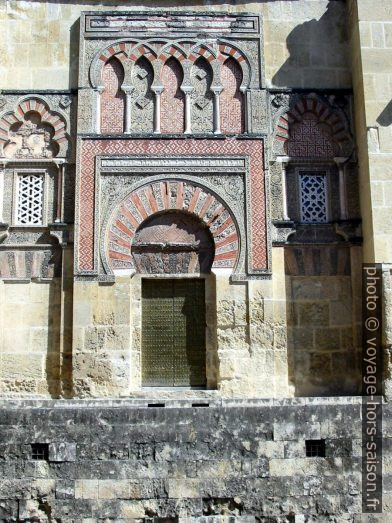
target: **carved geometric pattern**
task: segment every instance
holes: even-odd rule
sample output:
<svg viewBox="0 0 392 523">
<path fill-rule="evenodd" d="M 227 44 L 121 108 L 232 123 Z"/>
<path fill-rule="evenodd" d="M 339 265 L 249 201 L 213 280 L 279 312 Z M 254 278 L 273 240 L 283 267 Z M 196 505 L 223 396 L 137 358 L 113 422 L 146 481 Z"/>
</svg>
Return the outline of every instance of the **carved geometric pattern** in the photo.
<svg viewBox="0 0 392 523">
<path fill-rule="evenodd" d="M 55 113 L 50 110 L 46 103 L 37 98 L 30 98 L 20 103 L 14 112 L 5 114 L 0 121 L 0 144 L 3 145 L 9 141 L 9 134 L 11 126 L 15 126 L 15 124 L 23 124 L 25 121 L 25 116 L 29 113 L 33 112 L 39 115 L 41 126 L 50 125 L 54 130 L 50 139 L 59 144 L 67 142 L 66 131 L 66 124 L 64 120 L 60 115 Z"/>
<path fill-rule="evenodd" d="M 300 173 L 299 177 L 300 187 L 300 199 L 301 221 L 305 223 L 327 223 L 327 183 L 325 174 L 320 174 Z"/>
<path fill-rule="evenodd" d="M 113 58 L 104 65 L 102 76 L 102 81 L 104 89 L 101 95 L 101 132 L 111 134 L 118 133 L 122 133 L 124 128 L 124 103 L 125 95 L 121 88 L 124 78 L 124 69 L 120 62 L 117 58 Z"/>
<path fill-rule="evenodd" d="M 292 157 L 333 157 L 339 155 L 351 141 L 349 134 L 343 121 L 341 116 L 335 112 L 318 98 L 311 96 L 307 98 L 303 98 L 286 114 L 280 117 L 278 122 L 277 129 L 276 140 L 284 143 L 284 148 L 287 154 Z"/>
<path fill-rule="evenodd" d="M 24 174 L 22 175 L 18 175 L 18 191 L 17 214 L 17 224 L 39 225 L 42 224 L 43 218 L 43 204 L 44 182 L 44 176 L 40 174 Z"/>
<path fill-rule="evenodd" d="M 314 115 L 305 114 L 302 122 L 297 124 L 293 124 L 290 129 L 290 138 L 287 143 L 287 154 L 291 157 L 317 157 L 330 158 L 336 156 L 338 152 L 338 147 L 332 141 L 329 127 L 325 124 L 321 124 L 315 119 Z"/>
<path fill-rule="evenodd" d="M 133 259 L 131 255 L 132 240 L 139 226 L 151 216 L 159 212 L 176 210 L 185 211 L 197 217 L 208 226 L 213 238 L 215 246 L 215 254 L 213 267 L 219 267 L 234 268 L 237 259 L 239 247 L 238 234 L 231 214 L 224 204 L 206 189 L 188 182 L 183 182 L 172 180 L 147 185 L 133 192 L 117 207 L 112 216 L 109 228 L 109 257 L 113 269 L 133 268 Z"/>
<path fill-rule="evenodd" d="M 235 133 L 239 134 L 244 132 L 244 122 L 243 95 L 239 89 L 241 85 L 243 76 L 241 68 L 235 60 L 230 57 L 223 64 L 221 70 L 221 82 L 223 86 L 223 90 L 220 96 L 221 130 L 224 133 Z"/>
<path fill-rule="evenodd" d="M 192 67 L 191 72 L 191 82 L 194 88 L 191 95 L 192 101 L 192 111 L 191 122 L 192 132 L 211 132 L 213 129 L 213 95 L 210 89 L 213 75 L 211 67 L 205 58 L 199 58 Z"/>
<path fill-rule="evenodd" d="M 131 112 L 132 126 L 132 130 L 135 132 L 153 132 L 154 99 L 154 95 L 151 90 L 151 86 L 154 76 L 153 70 L 151 65 L 147 58 L 143 56 L 135 64 L 132 71 L 132 84 L 134 88 L 132 95 L 133 104 Z"/>
<path fill-rule="evenodd" d="M 95 159 L 97 155 L 160 155 L 164 157 L 170 155 L 181 155 L 185 156 L 194 155 L 248 155 L 250 159 L 250 210 L 252 241 L 252 248 L 251 265 L 254 270 L 266 269 L 267 265 L 265 196 L 263 165 L 263 144 L 261 140 L 253 139 L 242 141 L 231 137 L 224 140 L 191 139 L 187 140 L 120 140 L 83 140 L 81 152 L 81 171 L 83 175 L 80 180 L 79 223 L 79 237 L 78 268 L 82 271 L 92 271 L 94 267 L 95 171 Z"/>
<path fill-rule="evenodd" d="M 161 78 L 164 89 L 161 96 L 161 133 L 183 133 L 184 129 L 184 94 L 180 89 L 183 79 L 182 69 L 178 61 L 174 58 L 170 58 L 165 64 L 162 69 Z"/>
</svg>

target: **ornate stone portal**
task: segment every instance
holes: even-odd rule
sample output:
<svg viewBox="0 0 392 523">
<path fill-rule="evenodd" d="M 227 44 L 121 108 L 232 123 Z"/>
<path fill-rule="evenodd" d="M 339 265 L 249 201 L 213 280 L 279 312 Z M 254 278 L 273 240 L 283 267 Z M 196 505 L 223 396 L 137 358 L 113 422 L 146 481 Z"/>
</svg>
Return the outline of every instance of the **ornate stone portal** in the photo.
<svg viewBox="0 0 392 523">
<path fill-rule="evenodd" d="M 321 293 L 320 301 L 303 298 L 297 286 L 306 285 L 300 278 L 313 278 L 323 288 L 349 284 L 351 248 L 359 239 L 349 95 L 268 91 L 264 79 L 263 30 L 260 16 L 251 14 L 127 12 L 82 13 L 77 103 L 74 93 L 2 93 L 0 121 L 1 166 L 0 173 L 0 275 L 5 281 L 46 282 L 51 285 L 45 311 L 38 319 L 46 325 L 25 342 L 27 347 L 58 346 L 46 363 L 40 354 L 40 378 L 32 382 L 32 389 L 79 396 L 143 395 L 143 288 L 146 279 L 167 280 L 198 279 L 203 289 L 205 317 L 199 319 L 205 329 L 205 387 L 221 396 L 278 396 L 301 390 L 315 394 L 326 391 L 332 372 L 340 376 L 339 362 L 349 357 L 358 341 L 349 333 L 354 291 L 345 298 L 346 315 L 336 319 L 337 297 Z M 324 312 L 320 321 L 326 340 L 334 340 L 320 358 L 316 341 L 298 349 L 298 340 L 310 306 Z M 347 379 L 341 377 L 346 391 L 355 389 L 355 368 Z M 59 276 L 68 286 L 63 293 L 57 283 Z M 7 327 L 5 337 L 10 340 L 16 333 Z M 31 350 L 26 359 L 33 365 L 35 355 Z M 312 341 L 322 336 L 315 326 Z M 292 309 L 296 311 L 294 326 L 290 327 Z M 5 387 L 17 387 L 14 377 Z"/>
</svg>

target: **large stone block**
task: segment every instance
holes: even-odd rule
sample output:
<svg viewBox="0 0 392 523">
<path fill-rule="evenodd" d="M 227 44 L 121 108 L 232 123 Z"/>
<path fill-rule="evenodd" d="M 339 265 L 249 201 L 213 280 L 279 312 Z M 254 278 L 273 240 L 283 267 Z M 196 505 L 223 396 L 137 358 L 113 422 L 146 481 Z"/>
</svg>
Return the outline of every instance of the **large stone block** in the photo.
<svg viewBox="0 0 392 523">
<path fill-rule="evenodd" d="M 302 326 L 325 326 L 329 324 L 329 304 L 324 302 L 313 302 L 309 303 L 294 303 L 294 310 L 298 318 L 299 316 L 299 324 Z"/>
<path fill-rule="evenodd" d="M 201 483 L 200 479 L 168 479 L 167 484 L 169 498 L 197 498 L 201 497 Z"/>
<path fill-rule="evenodd" d="M 99 499 L 129 499 L 130 495 L 130 485 L 129 480 L 113 480 L 110 479 L 106 480 L 100 480 L 98 486 L 98 495 Z"/>
<path fill-rule="evenodd" d="M 77 479 L 75 482 L 75 499 L 98 499 L 98 480 L 96 479 L 89 480 L 85 479 Z"/>
<path fill-rule="evenodd" d="M 9 380 L 18 379 L 22 380 L 27 379 L 39 379 L 43 377 L 43 371 L 44 359 L 42 354 L 4 354 L 0 355 L 0 378 Z"/>
</svg>

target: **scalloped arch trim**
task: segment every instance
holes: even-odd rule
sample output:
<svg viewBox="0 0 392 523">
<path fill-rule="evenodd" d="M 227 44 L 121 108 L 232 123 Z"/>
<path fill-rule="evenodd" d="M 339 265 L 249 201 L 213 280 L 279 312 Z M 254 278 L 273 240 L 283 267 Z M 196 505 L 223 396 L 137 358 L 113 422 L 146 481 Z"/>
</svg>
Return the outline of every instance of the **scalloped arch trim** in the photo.
<svg viewBox="0 0 392 523">
<path fill-rule="evenodd" d="M 61 116 L 50 110 L 47 104 L 42 100 L 35 98 L 29 98 L 19 103 L 16 109 L 13 113 L 9 113 L 3 116 L 0 121 L 0 143 L 3 144 L 9 140 L 9 131 L 12 125 L 23 122 L 26 114 L 33 111 L 40 115 L 42 123 L 51 125 L 54 129 L 55 133 L 52 139 L 59 144 L 67 141 L 66 134 L 66 123 Z"/>
<path fill-rule="evenodd" d="M 116 208 L 113 213 L 108 225 L 107 252 L 110 266 L 114 272 L 119 269 L 133 269 L 133 260 L 131 254 L 131 248 L 134 235 L 141 224 L 148 218 L 157 213 L 174 210 L 184 211 L 195 215 L 208 226 L 214 239 L 215 253 L 213 268 L 235 268 L 239 253 L 239 238 L 236 224 L 231 213 L 224 203 L 208 190 L 203 187 L 183 181 L 174 180 L 172 181 L 158 181 L 137 189 L 128 195 Z"/>
</svg>

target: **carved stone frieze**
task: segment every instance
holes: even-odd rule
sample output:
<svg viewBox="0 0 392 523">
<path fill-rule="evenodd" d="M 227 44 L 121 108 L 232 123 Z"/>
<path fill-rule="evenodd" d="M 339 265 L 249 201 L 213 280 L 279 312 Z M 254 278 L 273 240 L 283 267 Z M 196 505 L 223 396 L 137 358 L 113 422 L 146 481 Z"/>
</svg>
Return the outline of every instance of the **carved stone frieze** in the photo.
<svg viewBox="0 0 392 523">
<path fill-rule="evenodd" d="M 78 97 L 78 132 L 83 133 L 91 133 L 95 131 L 96 121 L 96 108 L 97 102 L 96 100 L 97 96 L 96 92 L 89 89 L 79 90 Z"/>
<path fill-rule="evenodd" d="M 283 204 L 282 181 L 282 164 L 277 162 L 271 162 L 269 168 L 270 199 L 271 203 L 270 207 L 271 217 L 272 220 L 283 220 Z"/>
<path fill-rule="evenodd" d="M 50 280 L 55 277 L 59 277 L 61 273 L 61 260 L 62 256 L 60 247 L 46 248 L 42 247 L 28 250 L 21 248 L 10 250 L 0 249 L 0 279 L 11 280 L 22 280 L 24 281 L 33 279 L 44 280 Z"/>
<path fill-rule="evenodd" d="M 258 133 L 268 133 L 268 123 L 267 92 L 264 90 L 252 90 L 250 93 L 250 109 L 249 114 L 251 115 L 250 120 L 250 128 L 251 132 Z"/>
</svg>

